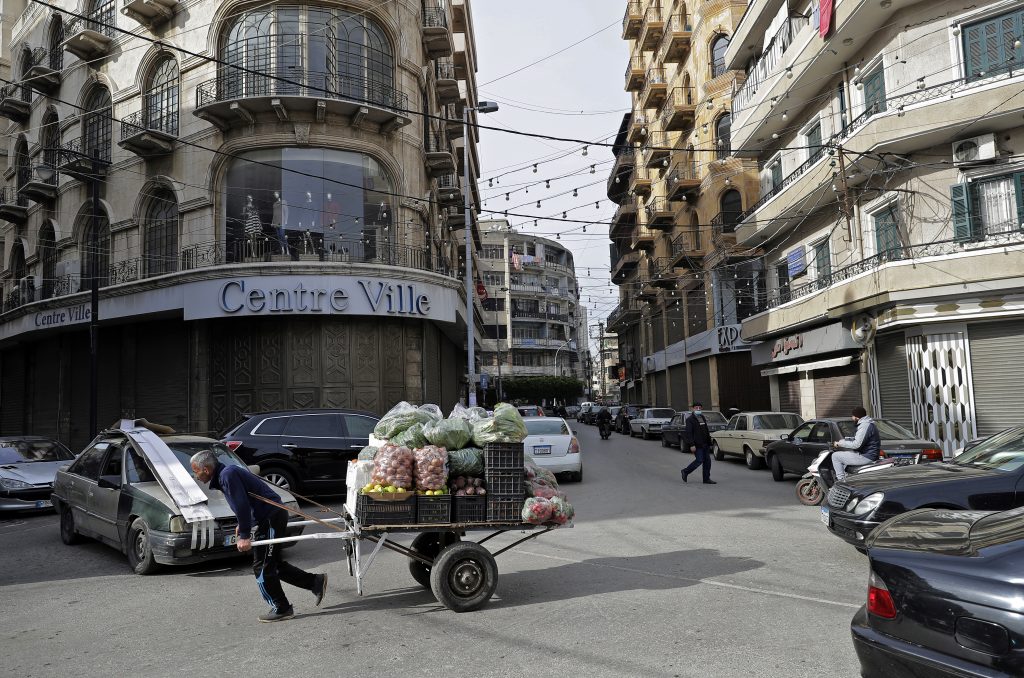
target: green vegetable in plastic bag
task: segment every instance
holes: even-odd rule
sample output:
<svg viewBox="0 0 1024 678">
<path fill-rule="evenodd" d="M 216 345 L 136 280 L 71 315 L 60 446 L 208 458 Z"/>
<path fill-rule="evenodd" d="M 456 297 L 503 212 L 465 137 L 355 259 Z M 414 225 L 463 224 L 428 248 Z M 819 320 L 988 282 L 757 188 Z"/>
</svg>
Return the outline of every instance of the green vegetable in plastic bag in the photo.
<svg viewBox="0 0 1024 678">
<path fill-rule="evenodd" d="M 415 424 L 426 424 L 439 420 L 443 416 L 436 405 L 425 405 L 421 407 L 416 407 L 407 402 L 403 401 L 393 407 L 377 424 L 374 429 L 375 437 L 386 440 L 390 440 Z"/>
<path fill-rule="evenodd" d="M 415 423 L 404 431 L 391 438 L 391 442 L 397 445 L 404 446 L 413 449 L 421 448 L 428 444 L 428 440 L 424 434 L 424 425 L 420 423 Z"/>
<path fill-rule="evenodd" d="M 361 461 L 372 461 L 380 448 L 373 446 L 365 446 L 359 453 L 357 458 Z"/>
<path fill-rule="evenodd" d="M 524 421 L 515 407 L 506 403 L 499 403 L 494 409 L 494 417 L 477 421 L 473 425 L 473 440 L 476 446 L 482 447 L 488 443 L 500 442 L 505 443 L 520 443 L 528 434 Z"/>
<path fill-rule="evenodd" d="M 473 477 L 482 477 L 484 474 L 484 461 L 483 450 L 476 448 L 465 448 L 448 452 L 448 457 L 449 475 L 454 476 L 462 475 Z"/>
<path fill-rule="evenodd" d="M 450 450 L 461 449 L 472 439 L 473 430 L 468 420 L 461 418 L 455 418 L 430 423 L 423 427 L 423 434 L 431 444 Z"/>
</svg>

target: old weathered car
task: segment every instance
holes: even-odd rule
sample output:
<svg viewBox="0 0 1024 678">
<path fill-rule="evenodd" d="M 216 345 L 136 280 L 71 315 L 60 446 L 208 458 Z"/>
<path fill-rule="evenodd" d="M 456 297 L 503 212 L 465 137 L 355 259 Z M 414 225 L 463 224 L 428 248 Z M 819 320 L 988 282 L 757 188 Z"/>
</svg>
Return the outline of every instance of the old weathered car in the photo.
<svg viewBox="0 0 1024 678">
<path fill-rule="evenodd" d="M 744 412 L 733 416 L 723 430 L 712 433 L 712 451 L 716 460 L 724 460 L 725 456 L 730 455 L 742 457 L 750 469 L 764 468 L 765 463 L 764 459 L 765 449 L 768 443 L 780 439 L 783 434 L 789 433 L 803 421 L 797 414 L 782 412 Z"/>
<path fill-rule="evenodd" d="M 190 435 L 164 435 L 145 438 L 124 430 L 106 430 L 99 435 L 73 463 L 57 472 L 52 495 L 54 508 L 60 516 L 60 532 L 63 543 L 70 545 L 78 543 L 83 536 L 96 539 L 124 552 L 132 569 L 139 574 L 151 574 L 161 565 L 181 565 L 239 554 L 235 546 L 238 521 L 221 493 L 191 479 L 192 496 L 206 498 L 194 505 L 180 506 L 182 488 L 191 478 L 189 459 L 202 450 L 212 450 L 222 464 L 245 465 L 218 440 Z M 286 506 L 298 508 L 294 497 L 280 488 L 274 488 Z M 302 527 L 291 527 L 288 535 L 301 534 Z"/>
</svg>

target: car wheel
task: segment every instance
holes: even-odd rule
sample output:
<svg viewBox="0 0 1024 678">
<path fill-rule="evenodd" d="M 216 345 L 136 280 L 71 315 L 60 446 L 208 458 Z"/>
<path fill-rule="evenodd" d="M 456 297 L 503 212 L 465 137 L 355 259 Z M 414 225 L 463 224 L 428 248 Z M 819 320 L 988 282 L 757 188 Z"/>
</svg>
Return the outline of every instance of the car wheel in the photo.
<svg viewBox="0 0 1024 678">
<path fill-rule="evenodd" d="M 770 465 L 773 481 L 780 482 L 784 480 L 785 472 L 777 455 L 770 455 Z"/>
<path fill-rule="evenodd" d="M 573 478 L 575 482 L 582 482 L 583 476 L 582 468 L 581 467 L 580 471 L 576 472 L 573 474 Z"/>
<path fill-rule="evenodd" d="M 141 575 L 151 574 L 158 569 L 158 565 L 154 557 L 150 543 L 148 526 L 143 519 L 139 518 L 133 522 L 128 532 L 127 553 L 129 564 L 135 573 Z"/>
<path fill-rule="evenodd" d="M 69 506 L 64 505 L 60 514 L 60 534 L 62 542 L 67 545 L 75 545 L 82 542 L 82 537 L 78 533 L 75 526 L 73 514 Z"/>
<path fill-rule="evenodd" d="M 661 446 L 664 447 L 671 447 L 671 444 L 667 441 L 665 436 L 663 432 L 661 439 Z"/>
<path fill-rule="evenodd" d="M 445 547 L 435 560 L 431 573 L 431 588 L 438 602 L 455 612 L 462 612 L 476 610 L 486 604 L 493 594 L 497 584 L 498 572 L 494 557 L 486 548 L 473 542 L 460 542 Z"/>
<path fill-rule="evenodd" d="M 649 440 L 650 438 L 648 430 L 641 427 L 641 436 L 643 440 Z"/>
<path fill-rule="evenodd" d="M 712 442 L 712 453 L 715 460 L 720 461 L 724 461 L 725 456 L 717 442 Z"/>
<path fill-rule="evenodd" d="M 290 472 L 280 468 L 271 468 L 262 471 L 261 477 L 269 483 L 286 491 L 297 490 L 297 483 L 294 477 Z"/>
<path fill-rule="evenodd" d="M 753 470 L 758 470 L 764 468 L 764 460 L 754 454 L 754 453 L 750 448 L 745 446 L 744 449 L 744 456 L 748 469 Z"/>
<path fill-rule="evenodd" d="M 418 535 L 411 544 L 410 550 L 435 560 L 442 549 L 448 545 L 460 540 L 458 534 L 451 532 L 426 532 Z M 409 565 L 410 573 L 416 582 L 428 590 L 431 588 L 430 575 L 431 567 L 415 559 L 409 558 Z"/>
</svg>

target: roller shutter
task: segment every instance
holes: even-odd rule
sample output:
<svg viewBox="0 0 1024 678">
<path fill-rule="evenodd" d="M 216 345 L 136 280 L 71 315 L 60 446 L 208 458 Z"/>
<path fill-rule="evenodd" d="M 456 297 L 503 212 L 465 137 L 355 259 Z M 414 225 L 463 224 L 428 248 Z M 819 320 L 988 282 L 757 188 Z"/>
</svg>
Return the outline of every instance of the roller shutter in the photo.
<svg viewBox="0 0 1024 678">
<path fill-rule="evenodd" d="M 31 414 L 31 430 L 34 434 L 58 439 L 58 407 L 60 400 L 60 345 L 57 339 L 51 339 L 33 346 L 31 364 L 31 396 L 33 404 Z"/>
<path fill-rule="evenodd" d="M 798 414 L 801 414 L 800 382 L 800 378 L 799 373 L 780 374 L 778 378 L 779 388 L 780 411 Z"/>
<path fill-rule="evenodd" d="M 135 409 L 136 416 L 171 426 L 179 430 L 187 430 L 188 350 L 189 341 L 184 323 L 177 322 L 142 325 L 138 327 L 136 352 L 135 387 L 136 400 Z"/>
<path fill-rule="evenodd" d="M 668 407 L 667 386 L 667 372 L 662 371 L 650 375 L 654 390 L 654 398 L 652 404 L 661 407 Z"/>
<path fill-rule="evenodd" d="M 814 371 L 813 376 L 815 399 L 815 413 L 817 417 L 848 417 L 855 407 L 862 405 L 861 383 L 858 363 L 855 362 L 843 367 Z"/>
<path fill-rule="evenodd" d="M 690 404 L 689 400 L 686 369 L 685 363 L 680 365 L 673 366 L 668 369 L 669 378 L 671 387 L 672 401 L 670 405 L 675 410 L 680 411 L 688 409 Z"/>
<path fill-rule="evenodd" d="M 904 334 L 880 336 L 875 340 L 875 348 L 880 406 L 878 416 L 898 423 L 913 431 L 913 419 L 911 406 L 909 373 L 907 364 Z"/>
<path fill-rule="evenodd" d="M 973 378 L 976 426 L 978 436 L 991 435 L 1009 426 L 1017 425 L 1024 420 L 1024 400 L 1020 395 L 1024 370 L 1021 366 L 1020 356 L 1024 355 L 1024 321 L 1015 320 L 992 323 L 970 324 L 968 332 Z"/>
<path fill-rule="evenodd" d="M 3 351 L 2 362 L 0 369 L 0 431 L 4 434 L 25 434 L 30 432 L 25 430 L 26 353 L 22 348 Z"/>
<path fill-rule="evenodd" d="M 691 375 L 693 382 L 693 399 L 702 403 L 706 408 L 711 409 L 713 405 L 711 397 L 710 361 L 707 359 L 691 362 Z"/>
</svg>

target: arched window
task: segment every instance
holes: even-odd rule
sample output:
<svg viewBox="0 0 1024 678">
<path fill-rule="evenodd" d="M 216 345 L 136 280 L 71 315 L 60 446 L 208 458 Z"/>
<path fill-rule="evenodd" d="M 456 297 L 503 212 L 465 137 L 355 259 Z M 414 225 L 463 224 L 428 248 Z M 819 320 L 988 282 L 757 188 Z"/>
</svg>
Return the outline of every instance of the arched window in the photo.
<svg viewBox="0 0 1024 678">
<path fill-rule="evenodd" d="M 725 159 L 731 155 L 731 114 L 727 113 L 718 118 L 715 124 L 715 135 L 716 157 L 719 159 Z"/>
<path fill-rule="evenodd" d="M 83 235 L 80 243 L 81 261 L 81 284 L 83 289 L 87 289 L 91 284 L 94 276 L 98 279 L 100 287 L 107 285 L 109 280 L 110 242 L 110 230 L 108 217 L 102 208 L 98 214 L 93 214 L 93 205 L 91 201 L 83 206 L 78 215 L 79 232 Z"/>
<path fill-rule="evenodd" d="M 158 130 L 174 135 L 178 133 L 179 72 L 177 62 L 173 57 L 167 56 L 160 61 L 151 72 L 147 80 L 144 108 L 145 122 L 147 129 Z"/>
<path fill-rule="evenodd" d="M 220 54 L 226 65 L 221 71 L 221 88 L 226 98 L 280 94 L 353 98 L 387 106 L 394 106 L 394 75 L 395 65 L 392 46 L 384 30 L 371 18 L 361 12 L 308 6 L 293 6 L 249 11 L 237 17 L 225 32 Z M 262 73 L 273 73 L 277 78 L 270 78 Z M 232 66 L 244 66 L 245 71 Z"/>
<path fill-rule="evenodd" d="M 700 251 L 702 248 L 702 233 L 698 215 L 696 211 L 691 212 L 690 235 L 692 249 Z"/>
<path fill-rule="evenodd" d="M 142 224 L 143 234 L 145 273 L 151 276 L 177 271 L 178 245 L 178 207 L 175 194 L 166 187 L 158 187 L 151 192 L 145 204 Z"/>
<path fill-rule="evenodd" d="M 96 158 L 109 162 L 111 158 L 111 122 L 112 110 L 110 92 L 105 86 L 97 86 L 89 94 L 84 105 L 85 111 L 83 122 L 83 141 L 82 152 L 92 158 Z"/>
<path fill-rule="evenodd" d="M 29 76 L 33 63 L 33 56 L 32 51 L 27 44 L 23 44 L 21 51 L 20 62 L 20 76 L 22 83 L 20 86 L 20 93 L 21 99 L 25 102 L 31 102 L 32 94 L 32 89 L 26 84 L 29 80 Z"/>
<path fill-rule="evenodd" d="M 31 169 L 29 161 L 27 142 L 24 135 L 19 135 L 15 150 L 16 184 L 17 195 L 16 200 L 16 204 L 23 207 L 28 207 L 28 199 L 23 195 L 22 190 L 31 178 Z"/>
<path fill-rule="evenodd" d="M 38 246 L 39 258 L 41 264 L 42 292 L 42 298 L 45 299 L 53 297 L 56 274 L 56 249 L 54 229 L 48 220 L 40 229 Z"/>
<path fill-rule="evenodd" d="M 725 55 L 730 43 L 729 37 L 720 34 L 711 44 L 711 65 L 712 77 L 717 77 L 726 73 L 727 69 Z"/>
<path fill-rule="evenodd" d="M 723 232 L 728 233 L 734 232 L 739 222 L 742 211 L 742 197 L 739 191 L 733 189 L 729 189 L 723 193 L 720 199 L 720 207 L 721 221 Z"/>
<path fill-rule="evenodd" d="M 89 4 L 90 8 L 86 15 L 93 21 L 86 21 L 85 25 L 90 29 L 96 31 L 109 37 L 117 37 L 117 32 L 113 29 L 116 24 L 115 0 L 94 0 Z"/>
<path fill-rule="evenodd" d="M 48 43 L 48 52 L 49 66 L 52 70 L 59 71 L 63 69 L 63 49 L 62 44 L 65 38 L 64 24 L 61 14 L 54 14 L 51 20 Z"/>
<path fill-rule="evenodd" d="M 42 165 L 52 170 L 52 176 L 46 176 L 46 183 L 57 184 L 56 170 L 58 163 L 58 150 L 61 144 L 59 122 L 57 114 L 52 108 L 46 114 L 43 119 L 43 123 L 40 134 L 40 140 L 42 148 Z"/>
<path fill-rule="evenodd" d="M 27 276 L 27 271 L 24 247 L 20 240 L 17 240 L 12 247 L 10 266 L 11 276 L 16 283 Z"/>
</svg>

